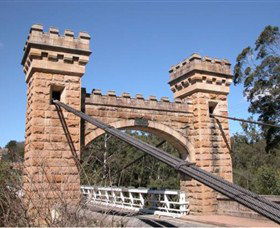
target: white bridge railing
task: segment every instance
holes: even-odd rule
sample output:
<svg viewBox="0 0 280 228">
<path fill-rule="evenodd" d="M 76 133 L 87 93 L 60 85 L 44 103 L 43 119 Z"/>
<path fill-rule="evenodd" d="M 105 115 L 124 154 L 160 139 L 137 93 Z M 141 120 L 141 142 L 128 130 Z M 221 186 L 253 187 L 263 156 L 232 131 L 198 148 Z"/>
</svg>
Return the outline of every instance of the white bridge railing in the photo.
<svg viewBox="0 0 280 228">
<path fill-rule="evenodd" d="M 154 190 L 142 188 L 129 188 L 107 187 L 103 187 L 81 186 L 81 190 L 84 196 L 90 202 L 102 205 L 128 209 L 145 213 L 149 213 L 168 216 L 177 217 L 188 214 L 189 212 L 188 206 L 189 204 L 186 198 L 186 194 L 184 192 L 173 190 Z"/>
</svg>

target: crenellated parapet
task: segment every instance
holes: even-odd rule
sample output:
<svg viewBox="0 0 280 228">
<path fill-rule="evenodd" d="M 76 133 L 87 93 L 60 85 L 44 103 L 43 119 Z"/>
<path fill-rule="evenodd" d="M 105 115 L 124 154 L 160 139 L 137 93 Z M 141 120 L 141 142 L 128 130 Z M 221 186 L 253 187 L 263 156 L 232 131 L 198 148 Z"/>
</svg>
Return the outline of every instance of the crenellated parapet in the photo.
<svg viewBox="0 0 280 228">
<path fill-rule="evenodd" d="M 188 103 L 182 103 L 181 99 L 177 99 L 173 102 L 170 101 L 168 97 L 162 97 L 159 99 L 155 96 L 149 96 L 146 100 L 142 94 L 136 94 L 134 98 L 129 93 L 125 92 L 120 96 L 116 95 L 115 91 L 109 90 L 106 94 L 102 94 L 101 89 L 94 89 L 91 94 L 87 95 L 85 102 L 86 105 L 96 105 L 116 107 L 124 108 L 141 109 L 164 111 L 177 112 L 188 112 Z"/>
<path fill-rule="evenodd" d="M 173 93 L 176 98 L 183 98 L 190 95 L 195 92 L 202 91 L 209 92 L 213 92 L 223 94 L 229 94 L 229 87 L 232 81 L 232 76 L 230 67 L 231 65 L 228 60 L 205 57 L 201 57 L 201 56 L 197 54 L 193 54 L 193 55 L 176 65 L 171 67 L 170 72 L 170 79 L 169 84 Z"/>
<path fill-rule="evenodd" d="M 26 75 L 26 82 L 34 71 L 45 71 L 73 75 L 82 76 L 85 71 L 85 65 L 89 62 L 89 57 L 91 53 L 89 43 L 90 45 L 90 35 L 85 32 L 80 32 L 76 38 L 71 30 L 65 30 L 63 35 L 59 35 L 59 29 L 51 27 L 48 32 L 43 32 L 43 25 L 36 24 L 31 27 L 26 43 L 24 47 L 24 55 L 22 61 L 23 69 Z"/>
</svg>

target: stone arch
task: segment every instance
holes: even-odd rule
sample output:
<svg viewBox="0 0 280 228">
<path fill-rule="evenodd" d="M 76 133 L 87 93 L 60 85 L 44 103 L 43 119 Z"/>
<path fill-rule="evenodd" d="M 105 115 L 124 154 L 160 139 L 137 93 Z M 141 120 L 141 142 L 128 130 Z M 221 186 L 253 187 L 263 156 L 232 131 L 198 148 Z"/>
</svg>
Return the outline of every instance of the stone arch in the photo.
<svg viewBox="0 0 280 228">
<path fill-rule="evenodd" d="M 149 121 L 147 126 L 144 126 L 136 125 L 134 120 L 130 119 L 132 120 L 122 120 L 110 123 L 108 124 L 111 126 L 118 129 L 129 129 L 145 131 L 151 133 L 152 133 L 164 139 L 173 145 L 179 152 L 182 158 L 192 162 L 194 162 L 194 148 L 193 146 L 188 139 L 179 132 L 166 125 L 153 121 Z M 85 145 L 88 145 L 90 143 L 95 139 L 105 133 L 102 129 L 98 128 L 95 128 L 95 129 L 85 136 Z"/>
</svg>

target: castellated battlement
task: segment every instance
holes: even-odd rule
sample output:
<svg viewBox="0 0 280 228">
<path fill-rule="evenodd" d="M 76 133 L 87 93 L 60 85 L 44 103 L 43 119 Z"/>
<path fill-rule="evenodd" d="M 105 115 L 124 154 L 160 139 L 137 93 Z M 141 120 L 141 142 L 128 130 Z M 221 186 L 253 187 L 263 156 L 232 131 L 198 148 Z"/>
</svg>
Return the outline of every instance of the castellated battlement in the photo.
<svg viewBox="0 0 280 228">
<path fill-rule="evenodd" d="M 35 44 L 37 43 L 42 45 L 43 44 L 51 46 L 56 46 L 60 48 L 72 49 L 77 50 L 84 50 L 89 51 L 90 37 L 90 35 L 86 32 L 79 32 L 78 37 L 74 37 L 74 32 L 68 29 L 64 30 L 64 35 L 60 35 L 58 28 L 50 27 L 48 32 L 44 32 L 43 30 L 43 26 L 39 24 L 34 24 L 30 29 L 29 35 L 28 36 L 27 41 L 24 47 L 24 51 L 25 51 L 29 44 Z"/>
<path fill-rule="evenodd" d="M 183 98 L 190 95 L 195 92 L 199 91 L 203 91 L 227 94 L 229 93 L 229 87 L 232 82 L 231 65 L 228 60 L 205 57 L 201 57 L 201 56 L 197 54 L 193 54 L 188 58 L 176 65 L 171 67 L 170 72 L 170 79 L 169 84 L 173 93 L 174 93 L 175 98 Z"/>
<path fill-rule="evenodd" d="M 90 54 L 91 54 L 90 47 L 90 35 L 85 32 L 80 32 L 76 38 L 73 31 L 69 30 L 65 30 L 64 35 L 60 35 L 58 29 L 53 27 L 49 28 L 48 32 L 43 32 L 43 25 L 36 24 L 31 27 L 26 43 L 24 47 L 24 55 L 22 61 L 23 69 L 26 75 L 26 82 L 34 71 L 45 71 L 57 73 L 64 73 L 81 76 L 85 73 L 85 65 L 88 63 Z"/>
<path fill-rule="evenodd" d="M 205 71 L 212 72 L 216 74 L 229 75 L 231 75 L 230 67 L 231 65 L 228 60 L 224 59 L 220 59 L 212 58 L 206 56 L 204 57 L 199 56 L 201 55 L 194 53 L 196 54 L 193 54 L 188 58 L 184 60 L 176 65 L 171 67 L 169 71 L 170 75 L 170 81 L 174 80 L 179 77 L 190 72 L 195 70 L 198 71 Z"/>
<path fill-rule="evenodd" d="M 106 106 L 126 108 L 141 109 L 145 109 L 162 111 L 179 112 L 183 110 L 186 112 L 188 111 L 188 103 L 182 103 L 182 99 L 177 99 L 173 102 L 170 101 L 168 97 L 162 97 L 158 100 L 156 96 L 149 96 L 148 99 L 145 99 L 142 94 L 136 94 L 135 97 L 131 97 L 130 93 L 124 92 L 121 96 L 117 96 L 114 90 L 109 90 L 106 94 L 102 94 L 101 89 L 94 89 L 91 94 L 87 94 L 85 102 L 86 105 L 95 105 Z"/>
</svg>

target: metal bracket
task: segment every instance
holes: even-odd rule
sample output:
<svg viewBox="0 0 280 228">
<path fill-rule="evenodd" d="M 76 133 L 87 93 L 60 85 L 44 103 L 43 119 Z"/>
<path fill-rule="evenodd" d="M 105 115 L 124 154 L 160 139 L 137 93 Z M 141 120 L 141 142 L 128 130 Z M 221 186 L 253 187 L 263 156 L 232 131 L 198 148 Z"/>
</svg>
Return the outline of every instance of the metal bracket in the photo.
<svg viewBox="0 0 280 228">
<path fill-rule="evenodd" d="M 149 121 L 147 119 L 143 118 L 136 118 L 134 122 L 135 125 L 138 126 L 148 127 Z"/>
<path fill-rule="evenodd" d="M 195 163 L 187 162 L 186 161 L 178 163 L 175 167 L 176 170 L 178 170 L 183 166 L 188 166 L 188 167 L 192 165 L 195 165 Z"/>
</svg>

